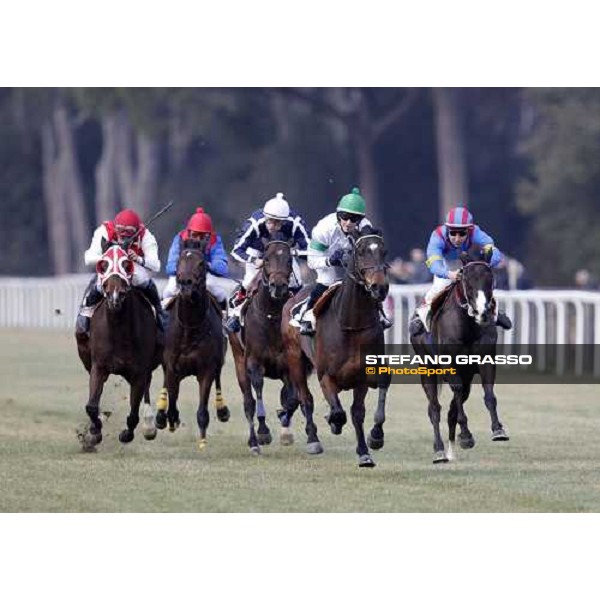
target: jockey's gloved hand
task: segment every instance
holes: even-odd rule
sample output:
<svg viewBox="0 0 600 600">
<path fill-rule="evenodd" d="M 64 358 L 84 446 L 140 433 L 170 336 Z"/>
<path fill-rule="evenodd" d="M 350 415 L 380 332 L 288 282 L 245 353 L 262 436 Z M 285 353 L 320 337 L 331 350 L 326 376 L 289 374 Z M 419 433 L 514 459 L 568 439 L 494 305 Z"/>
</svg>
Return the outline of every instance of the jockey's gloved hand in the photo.
<svg viewBox="0 0 600 600">
<path fill-rule="evenodd" d="M 135 262 L 141 265 L 144 265 L 144 258 L 140 256 L 133 250 L 129 249 L 127 252 L 128 258 L 134 262 Z"/>
<path fill-rule="evenodd" d="M 328 260 L 328 264 L 331 266 L 341 266 L 342 264 L 342 260 L 344 256 L 344 251 L 341 249 L 337 249 L 329 256 Z"/>
<path fill-rule="evenodd" d="M 251 259 L 251 263 L 257 268 L 261 268 L 263 264 L 264 261 L 260 258 L 256 257 L 254 257 Z"/>
</svg>

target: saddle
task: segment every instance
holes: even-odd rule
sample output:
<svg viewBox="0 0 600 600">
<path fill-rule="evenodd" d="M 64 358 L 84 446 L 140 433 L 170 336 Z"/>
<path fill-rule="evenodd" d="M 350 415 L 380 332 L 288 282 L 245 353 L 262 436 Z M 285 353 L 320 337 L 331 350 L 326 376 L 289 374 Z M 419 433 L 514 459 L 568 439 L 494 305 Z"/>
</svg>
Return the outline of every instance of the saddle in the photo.
<svg viewBox="0 0 600 600">
<path fill-rule="evenodd" d="M 315 317 L 319 317 L 326 309 L 337 292 L 341 286 L 342 280 L 331 285 L 323 294 L 317 301 L 313 309 L 313 313 Z"/>
</svg>

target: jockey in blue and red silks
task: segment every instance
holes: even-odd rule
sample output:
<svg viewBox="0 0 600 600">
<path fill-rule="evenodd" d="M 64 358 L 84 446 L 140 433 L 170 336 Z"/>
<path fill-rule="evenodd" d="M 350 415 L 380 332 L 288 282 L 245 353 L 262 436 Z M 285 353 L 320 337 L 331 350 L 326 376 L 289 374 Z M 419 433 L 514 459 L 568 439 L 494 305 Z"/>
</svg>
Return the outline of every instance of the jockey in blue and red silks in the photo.
<svg viewBox="0 0 600 600">
<path fill-rule="evenodd" d="M 492 257 L 489 261 L 491 268 L 496 266 L 503 260 L 503 254 L 495 247 L 493 238 L 475 224 L 471 213 L 465 207 L 457 207 L 449 210 L 445 223 L 439 226 L 432 232 L 427 249 L 427 256 L 426 265 L 434 276 L 433 285 L 425 295 L 423 304 L 418 308 L 410 323 L 409 330 L 411 334 L 415 335 L 422 332 L 424 328 L 429 331 L 429 315 L 433 299 L 453 282 L 457 280 L 459 271 L 462 266 L 460 256 L 462 252 L 467 252 L 473 244 L 481 246 L 484 252 Z M 496 324 L 506 329 L 510 329 L 512 325 L 509 318 L 504 313 L 498 313 L 496 317 Z"/>
<path fill-rule="evenodd" d="M 227 278 L 228 274 L 228 258 L 221 237 L 215 231 L 210 217 L 202 208 L 198 208 L 188 221 L 186 228 L 175 235 L 170 248 L 166 268 L 166 273 L 169 277 L 168 283 L 163 293 L 163 306 L 167 305 L 170 299 L 178 293 L 179 289 L 176 279 L 177 265 L 183 244 L 187 239 L 206 241 L 205 252 L 208 267 L 206 281 L 207 289 L 226 310 L 227 290 L 236 284 Z"/>
<path fill-rule="evenodd" d="M 158 273 L 160 269 L 160 261 L 158 255 L 158 244 L 152 233 L 145 227 L 137 213 L 129 208 L 117 213 L 113 221 L 106 221 L 95 230 L 90 246 L 84 256 L 85 265 L 95 267 L 104 254 L 105 249 L 111 245 L 118 245 L 124 248 L 134 267 L 131 284 L 142 291 L 155 309 L 159 328 L 163 330 L 163 313 L 157 288 L 151 277 L 151 273 Z M 94 275 L 86 289 L 76 324 L 76 330 L 80 335 L 89 333 L 90 318 L 93 313 L 94 306 L 103 298 L 102 288 L 98 276 Z"/>
</svg>

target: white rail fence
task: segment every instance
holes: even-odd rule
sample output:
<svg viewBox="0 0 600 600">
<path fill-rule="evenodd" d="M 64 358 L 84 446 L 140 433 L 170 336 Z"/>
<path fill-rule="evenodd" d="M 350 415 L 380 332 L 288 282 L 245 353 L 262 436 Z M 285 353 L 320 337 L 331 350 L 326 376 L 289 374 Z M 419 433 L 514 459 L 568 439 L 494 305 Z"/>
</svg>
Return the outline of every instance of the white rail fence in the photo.
<svg viewBox="0 0 600 600">
<path fill-rule="evenodd" d="M 501 306 L 514 322 L 514 328 L 507 332 L 502 331 L 500 340 L 506 344 L 550 344 L 600 344 L 600 292 L 573 290 L 547 290 L 503 291 L 497 290 L 495 294 Z M 0 278 L 0 327 L 51 328 L 69 328 L 74 326 L 79 303 L 91 275 L 74 275 L 54 278 Z M 394 316 L 394 327 L 388 332 L 388 341 L 392 343 L 408 343 L 408 322 L 416 307 L 427 289 L 428 285 L 392 285 L 386 309 Z M 157 282 L 160 290 L 165 285 L 165 279 Z"/>
</svg>

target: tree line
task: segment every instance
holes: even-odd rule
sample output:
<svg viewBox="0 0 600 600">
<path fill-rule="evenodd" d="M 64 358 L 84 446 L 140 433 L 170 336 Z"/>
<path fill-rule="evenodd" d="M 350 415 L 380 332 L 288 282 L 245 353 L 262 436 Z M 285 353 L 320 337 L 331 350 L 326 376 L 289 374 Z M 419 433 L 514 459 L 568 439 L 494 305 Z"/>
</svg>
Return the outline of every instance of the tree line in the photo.
<svg viewBox="0 0 600 600">
<path fill-rule="evenodd" d="M 185 88 L 181 89 L 153 88 L 3 88 L 0 93 L 0 191 L 4 208 L 0 229 L 0 274 L 43 275 L 83 271 L 82 256 L 94 227 L 127 205 L 147 218 L 170 198 L 176 206 L 154 227 L 164 259 L 171 238 L 197 205 L 206 208 L 229 246 L 245 216 L 281 190 L 311 225 L 334 208 L 338 198 L 357 183 L 365 194 L 370 218 L 384 229 L 392 255 L 406 255 L 412 247 L 424 247 L 433 228 L 452 204 L 469 205 L 479 223 L 495 237 L 498 246 L 523 262 L 537 285 L 570 285 L 574 271 L 583 267 L 600 277 L 600 260 L 595 245 L 600 222 L 596 208 L 600 174 L 596 158 L 600 143 L 600 91 L 592 89 L 442 88 Z"/>
</svg>

